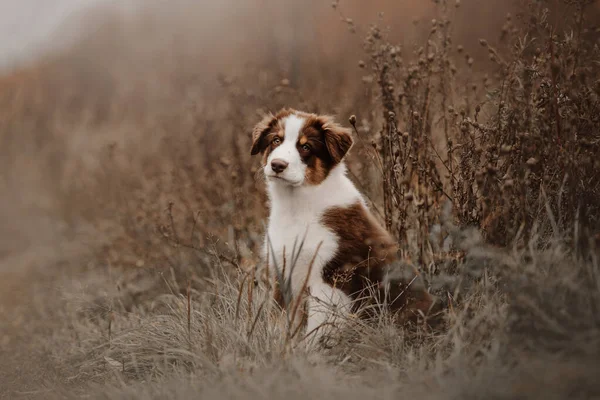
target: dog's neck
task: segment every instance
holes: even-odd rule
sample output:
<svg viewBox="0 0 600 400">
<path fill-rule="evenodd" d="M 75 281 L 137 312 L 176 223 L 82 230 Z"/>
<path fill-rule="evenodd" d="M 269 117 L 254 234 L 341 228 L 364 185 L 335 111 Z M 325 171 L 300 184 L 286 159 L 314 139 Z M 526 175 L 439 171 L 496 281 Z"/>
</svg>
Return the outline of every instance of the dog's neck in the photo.
<svg viewBox="0 0 600 400">
<path fill-rule="evenodd" d="M 304 185 L 296 187 L 288 185 L 278 181 L 268 181 L 267 184 L 268 193 L 271 204 L 271 214 L 292 213 L 318 215 L 327 209 L 333 207 L 342 207 L 352 205 L 358 202 L 364 203 L 363 198 L 352 182 L 346 175 L 346 165 L 342 162 L 331 170 L 327 178 L 318 185 Z"/>
</svg>

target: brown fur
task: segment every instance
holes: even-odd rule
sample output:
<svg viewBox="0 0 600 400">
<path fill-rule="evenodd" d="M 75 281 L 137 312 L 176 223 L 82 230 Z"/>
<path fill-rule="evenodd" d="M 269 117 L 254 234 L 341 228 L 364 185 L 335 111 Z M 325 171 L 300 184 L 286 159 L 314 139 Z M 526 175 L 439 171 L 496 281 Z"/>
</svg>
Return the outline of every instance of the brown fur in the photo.
<svg viewBox="0 0 600 400">
<path fill-rule="evenodd" d="M 314 114 L 309 117 L 305 126 L 307 127 L 311 127 L 322 133 L 322 137 L 324 141 L 333 165 L 335 165 L 341 162 L 343 158 L 353 145 L 353 141 L 349 129 L 343 127 L 334 121 L 333 117 L 327 116 L 315 116 Z"/>
<path fill-rule="evenodd" d="M 280 124 L 280 121 L 284 118 L 295 112 L 291 109 L 283 109 L 274 115 L 271 113 L 267 114 L 254 128 L 252 134 L 252 140 L 251 155 L 254 155 L 265 152 L 268 148 L 270 143 L 268 139 L 268 134 L 279 134 L 283 139 L 283 128 Z M 263 161 L 266 161 L 266 157 L 264 157 Z"/>
<path fill-rule="evenodd" d="M 433 297 L 423 289 L 415 289 L 407 286 L 408 282 L 394 282 L 387 293 L 382 285 L 387 269 L 397 258 L 396 245 L 393 239 L 362 204 L 358 203 L 349 207 L 340 207 L 332 208 L 323 215 L 321 222 L 339 236 L 339 248 L 336 255 L 326 266 L 323 273 L 325 281 L 333 286 L 338 288 L 355 300 L 355 309 L 365 309 L 376 300 L 382 301 L 386 298 L 391 309 L 401 321 L 417 318 L 421 314 L 425 315 L 432 311 L 435 301 Z"/>
</svg>

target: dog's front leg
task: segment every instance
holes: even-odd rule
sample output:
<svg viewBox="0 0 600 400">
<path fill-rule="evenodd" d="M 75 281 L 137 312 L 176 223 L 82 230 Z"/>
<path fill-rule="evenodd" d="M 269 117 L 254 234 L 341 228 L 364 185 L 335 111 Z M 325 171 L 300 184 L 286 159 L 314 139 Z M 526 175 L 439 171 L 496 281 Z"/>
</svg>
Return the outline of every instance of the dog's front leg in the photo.
<svg viewBox="0 0 600 400">
<path fill-rule="evenodd" d="M 310 293 L 308 300 L 308 317 L 306 335 L 310 345 L 323 344 L 330 338 L 335 329 L 339 327 L 344 321 L 350 312 L 351 304 L 351 300 L 345 293 L 340 290 L 335 288 L 321 280 L 311 285 L 309 289 Z"/>
</svg>

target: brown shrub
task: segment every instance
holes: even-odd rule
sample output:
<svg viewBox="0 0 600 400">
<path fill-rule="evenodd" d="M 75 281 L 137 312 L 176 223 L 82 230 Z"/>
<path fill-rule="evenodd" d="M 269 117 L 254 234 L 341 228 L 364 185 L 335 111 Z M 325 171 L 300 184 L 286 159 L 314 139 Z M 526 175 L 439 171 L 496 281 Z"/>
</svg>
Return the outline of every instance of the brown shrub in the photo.
<svg viewBox="0 0 600 400">
<path fill-rule="evenodd" d="M 410 230 L 417 230 L 417 246 L 422 254 L 429 238 L 429 227 L 440 218 L 440 202 L 448 200 L 453 204 L 459 224 L 478 226 L 490 242 L 506 245 L 518 235 L 527 242 L 534 224 L 542 224 L 549 233 L 570 232 L 574 229 L 599 229 L 600 164 L 594 155 L 598 152 L 599 101 L 596 32 L 587 19 L 590 2 L 574 2 L 563 11 L 570 19 L 562 19 L 559 27 L 552 23 L 558 10 L 551 11 L 545 2 L 530 2 L 515 16 L 507 15 L 500 37 L 478 39 L 490 61 L 464 52 L 464 47 L 454 42 L 451 2 L 439 1 L 440 18 L 432 21 L 426 42 L 412 51 L 391 43 L 380 26 L 371 27 L 364 43 L 370 58 L 369 77 L 379 87 L 382 130 L 371 138 L 380 154 L 384 174 L 383 189 L 386 226 L 395 233 L 400 243 L 409 243 Z M 477 68 L 477 63 L 484 63 L 485 69 Z"/>
</svg>

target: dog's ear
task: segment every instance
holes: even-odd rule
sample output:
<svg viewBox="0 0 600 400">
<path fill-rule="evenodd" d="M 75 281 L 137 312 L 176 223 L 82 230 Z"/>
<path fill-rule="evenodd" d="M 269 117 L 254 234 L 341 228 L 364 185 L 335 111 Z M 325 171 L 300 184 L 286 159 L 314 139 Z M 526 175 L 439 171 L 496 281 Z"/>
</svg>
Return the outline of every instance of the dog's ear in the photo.
<svg viewBox="0 0 600 400">
<path fill-rule="evenodd" d="M 252 134 L 252 140 L 251 155 L 255 155 L 260 153 L 264 151 L 267 147 L 265 142 L 264 137 L 270 132 L 277 122 L 277 118 L 273 114 L 269 113 L 254 127 Z"/>
<path fill-rule="evenodd" d="M 345 128 L 334 121 L 332 117 L 326 116 L 320 116 L 319 121 L 324 134 L 325 143 L 328 151 L 334 163 L 337 164 L 341 162 L 354 143 L 349 129 Z"/>
</svg>

